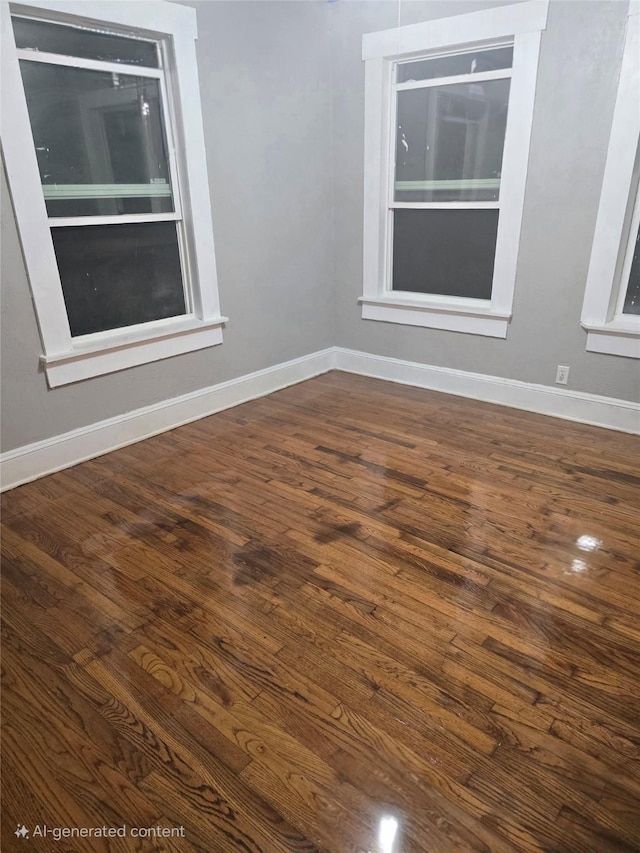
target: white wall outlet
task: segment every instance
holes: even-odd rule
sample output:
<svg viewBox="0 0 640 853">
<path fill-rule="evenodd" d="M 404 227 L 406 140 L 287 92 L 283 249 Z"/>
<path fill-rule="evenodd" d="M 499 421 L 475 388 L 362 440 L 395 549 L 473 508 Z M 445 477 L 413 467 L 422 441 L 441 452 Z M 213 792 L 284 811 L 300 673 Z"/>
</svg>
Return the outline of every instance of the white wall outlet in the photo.
<svg viewBox="0 0 640 853">
<path fill-rule="evenodd" d="M 557 365 L 556 384 L 567 385 L 568 381 L 570 366 Z"/>
</svg>

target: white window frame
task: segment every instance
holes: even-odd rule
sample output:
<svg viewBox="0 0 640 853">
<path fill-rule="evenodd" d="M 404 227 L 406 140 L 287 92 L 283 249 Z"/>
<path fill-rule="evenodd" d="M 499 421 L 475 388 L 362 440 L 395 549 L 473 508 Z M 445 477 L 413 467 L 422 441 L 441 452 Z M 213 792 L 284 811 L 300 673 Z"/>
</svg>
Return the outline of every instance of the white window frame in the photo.
<svg viewBox="0 0 640 853">
<path fill-rule="evenodd" d="M 214 242 L 195 49 L 197 34 L 195 9 L 163 1 L 105 3 L 94 0 L 23 0 L 14 4 L 2 3 L 2 110 L 0 126 L 2 149 L 43 348 L 41 359 L 51 388 L 222 343 L 222 326 L 228 319 L 220 314 Z M 187 277 L 187 313 L 183 316 L 72 338 L 67 317 L 44 198 L 11 21 L 10 14 L 33 16 L 69 25 L 88 25 L 161 41 L 168 65 L 165 76 L 168 111 L 164 115 L 168 138 L 175 140 L 175 149 L 170 151 L 171 172 L 178 212 L 182 218 L 186 245 L 182 254 Z M 155 70 L 136 66 L 135 73 L 155 75 Z M 103 217 L 103 221 L 124 221 L 119 217 Z"/>
<path fill-rule="evenodd" d="M 640 316 L 622 313 L 640 212 L 640 1 L 631 0 L 628 12 L 624 50 L 591 254 L 580 325 L 587 331 L 586 350 L 640 359 Z"/>
<path fill-rule="evenodd" d="M 546 27 L 548 0 L 531 0 L 525 2 L 363 35 L 362 56 L 365 63 L 365 146 L 363 270 L 362 318 L 367 319 L 506 338 L 512 311 L 533 114 L 541 33 Z M 473 207 L 496 206 L 500 209 L 491 300 L 485 300 L 427 294 L 411 294 L 391 290 L 391 266 L 390 213 L 388 191 L 392 178 L 395 131 L 392 118 L 394 114 L 394 67 L 397 62 L 513 43 L 513 68 L 499 75 L 511 78 L 499 203 L 469 204 Z M 434 202 L 424 207 L 438 207 Z"/>
</svg>

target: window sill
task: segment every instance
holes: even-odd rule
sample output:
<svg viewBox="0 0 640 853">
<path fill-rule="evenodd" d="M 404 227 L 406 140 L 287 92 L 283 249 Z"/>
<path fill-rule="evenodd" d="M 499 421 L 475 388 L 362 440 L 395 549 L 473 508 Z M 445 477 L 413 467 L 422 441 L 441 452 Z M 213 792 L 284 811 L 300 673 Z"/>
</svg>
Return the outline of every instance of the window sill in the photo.
<svg viewBox="0 0 640 853">
<path fill-rule="evenodd" d="M 619 318 L 606 324 L 588 323 L 581 323 L 587 332 L 586 350 L 588 351 L 634 358 L 640 358 L 640 318 L 631 319 L 626 319 Z"/>
<path fill-rule="evenodd" d="M 129 331 L 114 334 L 89 336 L 78 340 L 71 350 L 53 355 L 41 356 L 40 362 L 44 365 L 49 387 L 53 388 L 101 375 L 216 345 L 222 343 L 222 325 L 229 320 L 225 317 L 220 316 L 206 321 L 192 318 L 164 321 L 143 332 L 138 332 L 134 335 Z"/>
<path fill-rule="evenodd" d="M 499 338 L 506 338 L 511 314 L 491 310 L 485 301 L 469 299 L 458 302 L 434 300 L 424 301 L 418 298 L 395 296 L 362 297 L 358 300 L 362 305 L 362 318 L 372 320 L 446 330 Z"/>
</svg>

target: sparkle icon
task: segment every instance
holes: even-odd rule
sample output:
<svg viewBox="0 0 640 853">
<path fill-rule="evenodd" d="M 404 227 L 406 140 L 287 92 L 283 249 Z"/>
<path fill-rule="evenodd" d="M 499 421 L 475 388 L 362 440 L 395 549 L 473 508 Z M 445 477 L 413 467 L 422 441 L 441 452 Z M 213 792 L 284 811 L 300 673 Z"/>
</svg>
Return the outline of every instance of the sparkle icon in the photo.
<svg viewBox="0 0 640 853">
<path fill-rule="evenodd" d="M 30 832 L 24 824 L 22 826 L 18 825 L 16 830 L 14 834 L 20 838 L 28 838 Z"/>
</svg>

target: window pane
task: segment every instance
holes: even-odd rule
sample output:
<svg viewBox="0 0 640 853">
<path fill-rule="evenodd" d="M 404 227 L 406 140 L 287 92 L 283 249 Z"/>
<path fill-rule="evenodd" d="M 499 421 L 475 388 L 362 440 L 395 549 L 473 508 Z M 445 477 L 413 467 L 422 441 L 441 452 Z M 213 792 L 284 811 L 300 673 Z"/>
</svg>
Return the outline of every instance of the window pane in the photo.
<svg viewBox="0 0 640 853">
<path fill-rule="evenodd" d="M 435 209 L 398 209 L 394 211 L 393 236 L 393 290 L 484 299 L 491 297 L 498 219 L 498 211 L 494 209 L 445 210 Z"/>
<path fill-rule="evenodd" d="M 152 223 L 52 228 L 52 235 L 72 337 L 186 314 L 176 226 L 173 221 Z"/>
<path fill-rule="evenodd" d="M 414 202 L 478 200 L 498 200 L 510 83 L 509 79 L 467 84 L 457 84 L 401 91 L 397 95 L 397 122 L 395 200 Z"/>
<path fill-rule="evenodd" d="M 632 261 L 629 279 L 623 309 L 623 314 L 629 314 L 640 315 L 640 229 L 636 238 L 634 253 Z"/>
<path fill-rule="evenodd" d="M 158 56 L 155 42 L 134 39 L 111 34 L 13 16 L 12 21 L 17 47 L 70 56 L 114 62 L 121 62 L 150 67 L 158 67 Z"/>
<path fill-rule="evenodd" d="M 157 79 L 116 74 L 22 60 L 20 64 L 48 216 L 74 216 L 172 212 L 173 206 L 159 86 Z"/>
<path fill-rule="evenodd" d="M 399 83 L 472 73 L 477 73 L 512 67 L 513 47 L 509 47 L 480 50 L 453 55 L 397 64 L 397 82 Z"/>
</svg>

